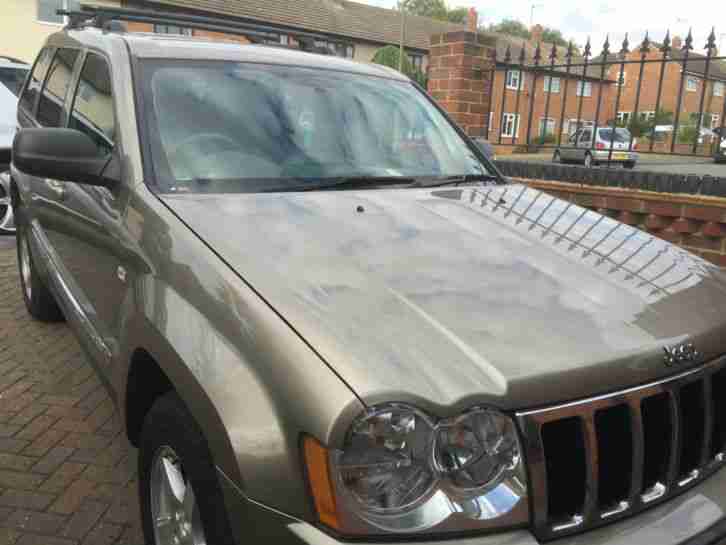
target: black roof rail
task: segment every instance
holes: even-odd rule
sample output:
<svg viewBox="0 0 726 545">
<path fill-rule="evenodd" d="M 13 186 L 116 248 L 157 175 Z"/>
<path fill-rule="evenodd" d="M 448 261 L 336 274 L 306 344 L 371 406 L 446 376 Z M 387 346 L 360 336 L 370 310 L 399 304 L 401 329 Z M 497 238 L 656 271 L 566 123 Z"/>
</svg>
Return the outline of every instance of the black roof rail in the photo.
<svg viewBox="0 0 726 545">
<path fill-rule="evenodd" d="M 137 22 L 141 23 L 171 25 L 187 28 L 245 36 L 255 43 L 269 38 L 271 34 L 287 34 L 304 43 L 311 49 L 315 48 L 314 40 L 330 40 L 329 36 L 296 29 L 292 27 L 279 27 L 262 24 L 249 20 L 229 19 L 181 13 L 172 13 L 150 10 L 111 7 L 85 4 L 81 4 L 80 11 L 57 10 L 58 15 L 66 15 L 69 19 L 67 28 L 76 29 L 87 27 L 94 27 L 109 31 L 122 31 L 114 22 Z"/>
</svg>

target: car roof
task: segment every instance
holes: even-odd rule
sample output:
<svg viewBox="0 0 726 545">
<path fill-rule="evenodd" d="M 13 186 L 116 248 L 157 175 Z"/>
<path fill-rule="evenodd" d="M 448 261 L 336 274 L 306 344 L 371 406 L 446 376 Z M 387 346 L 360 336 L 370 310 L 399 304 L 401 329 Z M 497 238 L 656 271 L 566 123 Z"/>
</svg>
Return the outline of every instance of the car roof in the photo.
<svg viewBox="0 0 726 545">
<path fill-rule="evenodd" d="M 89 27 L 81 29 L 63 30 L 51 36 L 47 43 L 59 47 L 70 44 L 77 46 L 90 46 L 102 49 L 110 49 L 112 40 L 123 40 L 127 45 L 132 55 L 138 58 L 153 59 L 208 60 L 218 60 L 294 66 L 332 70 L 406 81 L 410 81 L 407 77 L 391 68 L 376 64 L 356 62 L 331 55 L 304 52 L 285 47 L 255 44 L 243 44 L 230 40 L 218 40 L 206 38 L 131 32 L 111 32 Z"/>
</svg>

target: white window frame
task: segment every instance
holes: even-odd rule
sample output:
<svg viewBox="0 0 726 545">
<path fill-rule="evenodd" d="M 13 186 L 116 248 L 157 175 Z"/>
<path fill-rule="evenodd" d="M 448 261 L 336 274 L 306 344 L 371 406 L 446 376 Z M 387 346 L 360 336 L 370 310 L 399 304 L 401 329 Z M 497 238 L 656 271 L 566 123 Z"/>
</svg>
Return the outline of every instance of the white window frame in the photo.
<svg viewBox="0 0 726 545">
<path fill-rule="evenodd" d="M 654 111 L 642 111 L 637 113 L 640 120 L 645 122 L 653 120 L 655 118 L 656 112 Z"/>
<path fill-rule="evenodd" d="M 62 16 L 63 22 L 49 21 L 40 19 L 40 0 L 35 0 L 36 22 L 45 25 L 49 25 L 61 27 L 68 25 L 68 16 Z M 60 4 L 60 9 L 69 10 L 69 0 L 57 0 Z"/>
<path fill-rule="evenodd" d="M 519 136 L 520 115 L 512 113 L 504 113 L 502 117 L 501 136 L 505 138 L 514 138 Z M 504 129 L 508 129 L 506 133 Z"/>
<path fill-rule="evenodd" d="M 618 112 L 616 117 L 617 117 L 618 122 L 620 122 L 626 124 L 626 125 L 630 123 L 632 119 L 632 112 L 628 111 L 622 111 Z"/>
<path fill-rule="evenodd" d="M 541 137 L 545 136 L 549 134 L 554 135 L 556 134 L 556 125 L 557 123 L 555 118 L 547 118 L 541 117 L 539 121 L 539 136 Z M 549 127 L 552 130 L 548 130 Z"/>
<path fill-rule="evenodd" d="M 492 111 L 491 110 L 489 114 L 488 131 L 486 132 L 491 132 L 493 129 L 494 116 L 494 112 Z"/>
<path fill-rule="evenodd" d="M 686 91 L 691 92 L 697 92 L 698 90 L 698 78 L 697 78 L 693 76 L 687 76 L 686 81 Z"/>
<path fill-rule="evenodd" d="M 719 81 L 715 81 L 713 85 L 713 95 L 717 97 L 723 97 L 726 90 L 726 84 L 723 82 Z"/>
<path fill-rule="evenodd" d="M 581 96 L 588 97 L 592 97 L 592 82 L 584 80 L 578 80 L 576 86 L 576 96 L 580 97 Z"/>
<path fill-rule="evenodd" d="M 565 132 L 570 135 L 573 135 L 577 130 L 582 129 L 590 128 L 594 127 L 594 122 L 589 120 L 581 119 L 579 121 L 580 125 L 578 128 L 578 120 L 575 118 L 566 120 L 567 125 L 567 129 Z M 572 130 L 572 126 L 575 126 L 575 130 Z"/>
<path fill-rule="evenodd" d="M 617 74 L 617 79 L 616 83 L 619 87 L 623 87 L 626 85 L 627 79 L 627 72 L 623 72 L 622 75 L 622 79 L 620 79 L 621 77 L 620 71 L 618 71 Z"/>
<path fill-rule="evenodd" d="M 547 74 L 544 78 L 543 87 L 545 93 L 559 94 L 561 89 L 561 77 L 552 77 Z M 551 83 L 547 84 L 551 81 Z"/>
<path fill-rule="evenodd" d="M 720 127 L 720 114 L 715 113 L 717 114 L 711 114 L 711 128 L 712 130 Z"/>
<path fill-rule="evenodd" d="M 518 69 L 508 70 L 506 74 L 506 88 L 510 90 L 516 90 L 525 88 L 525 83 L 526 79 L 524 73 Z M 517 81 L 516 83 L 512 83 L 514 74 L 516 74 Z"/>
</svg>

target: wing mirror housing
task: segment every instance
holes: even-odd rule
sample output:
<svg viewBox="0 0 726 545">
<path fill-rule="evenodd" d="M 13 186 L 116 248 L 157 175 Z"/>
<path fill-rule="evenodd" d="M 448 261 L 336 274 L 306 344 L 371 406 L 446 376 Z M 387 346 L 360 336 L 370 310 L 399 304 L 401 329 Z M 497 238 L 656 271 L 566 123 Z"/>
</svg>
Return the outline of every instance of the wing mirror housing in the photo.
<svg viewBox="0 0 726 545">
<path fill-rule="evenodd" d="M 12 164 L 21 172 L 34 176 L 73 182 L 81 184 L 110 187 L 119 181 L 116 162 L 113 153 L 101 158 L 98 153 L 98 147 L 87 134 L 73 129 L 59 128 L 34 128 L 21 130 L 15 135 L 12 153 Z"/>
</svg>

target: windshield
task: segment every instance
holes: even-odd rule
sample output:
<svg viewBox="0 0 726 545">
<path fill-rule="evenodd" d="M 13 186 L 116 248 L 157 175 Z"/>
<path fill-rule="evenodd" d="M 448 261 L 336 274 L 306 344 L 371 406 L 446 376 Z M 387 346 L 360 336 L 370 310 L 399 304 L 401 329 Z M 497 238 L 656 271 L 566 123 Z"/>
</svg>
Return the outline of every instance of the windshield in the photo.
<svg viewBox="0 0 726 545">
<path fill-rule="evenodd" d="M 481 176 L 489 173 L 457 132 L 425 95 L 409 82 L 320 69 L 230 62 L 149 61 L 144 66 L 144 83 L 154 166 L 162 190 L 185 192 L 253 192 L 329 186 L 334 180 L 377 178 L 386 179 L 387 183 L 458 176 Z"/>
<path fill-rule="evenodd" d="M 2 85 L 8 89 L 17 97 L 18 97 L 28 72 L 27 69 L 4 67 L 0 67 L 0 85 Z"/>
<path fill-rule="evenodd" d="M 628 129 L 622 128 L 616 128 L 614 138 L 613 140 L 613 129 L 598 129 L 599 139 L 605 141 L 610 142 L 612 138 L 614 143 L 626 143 L 630 142 L 631 134 Z"/>
</svg>

